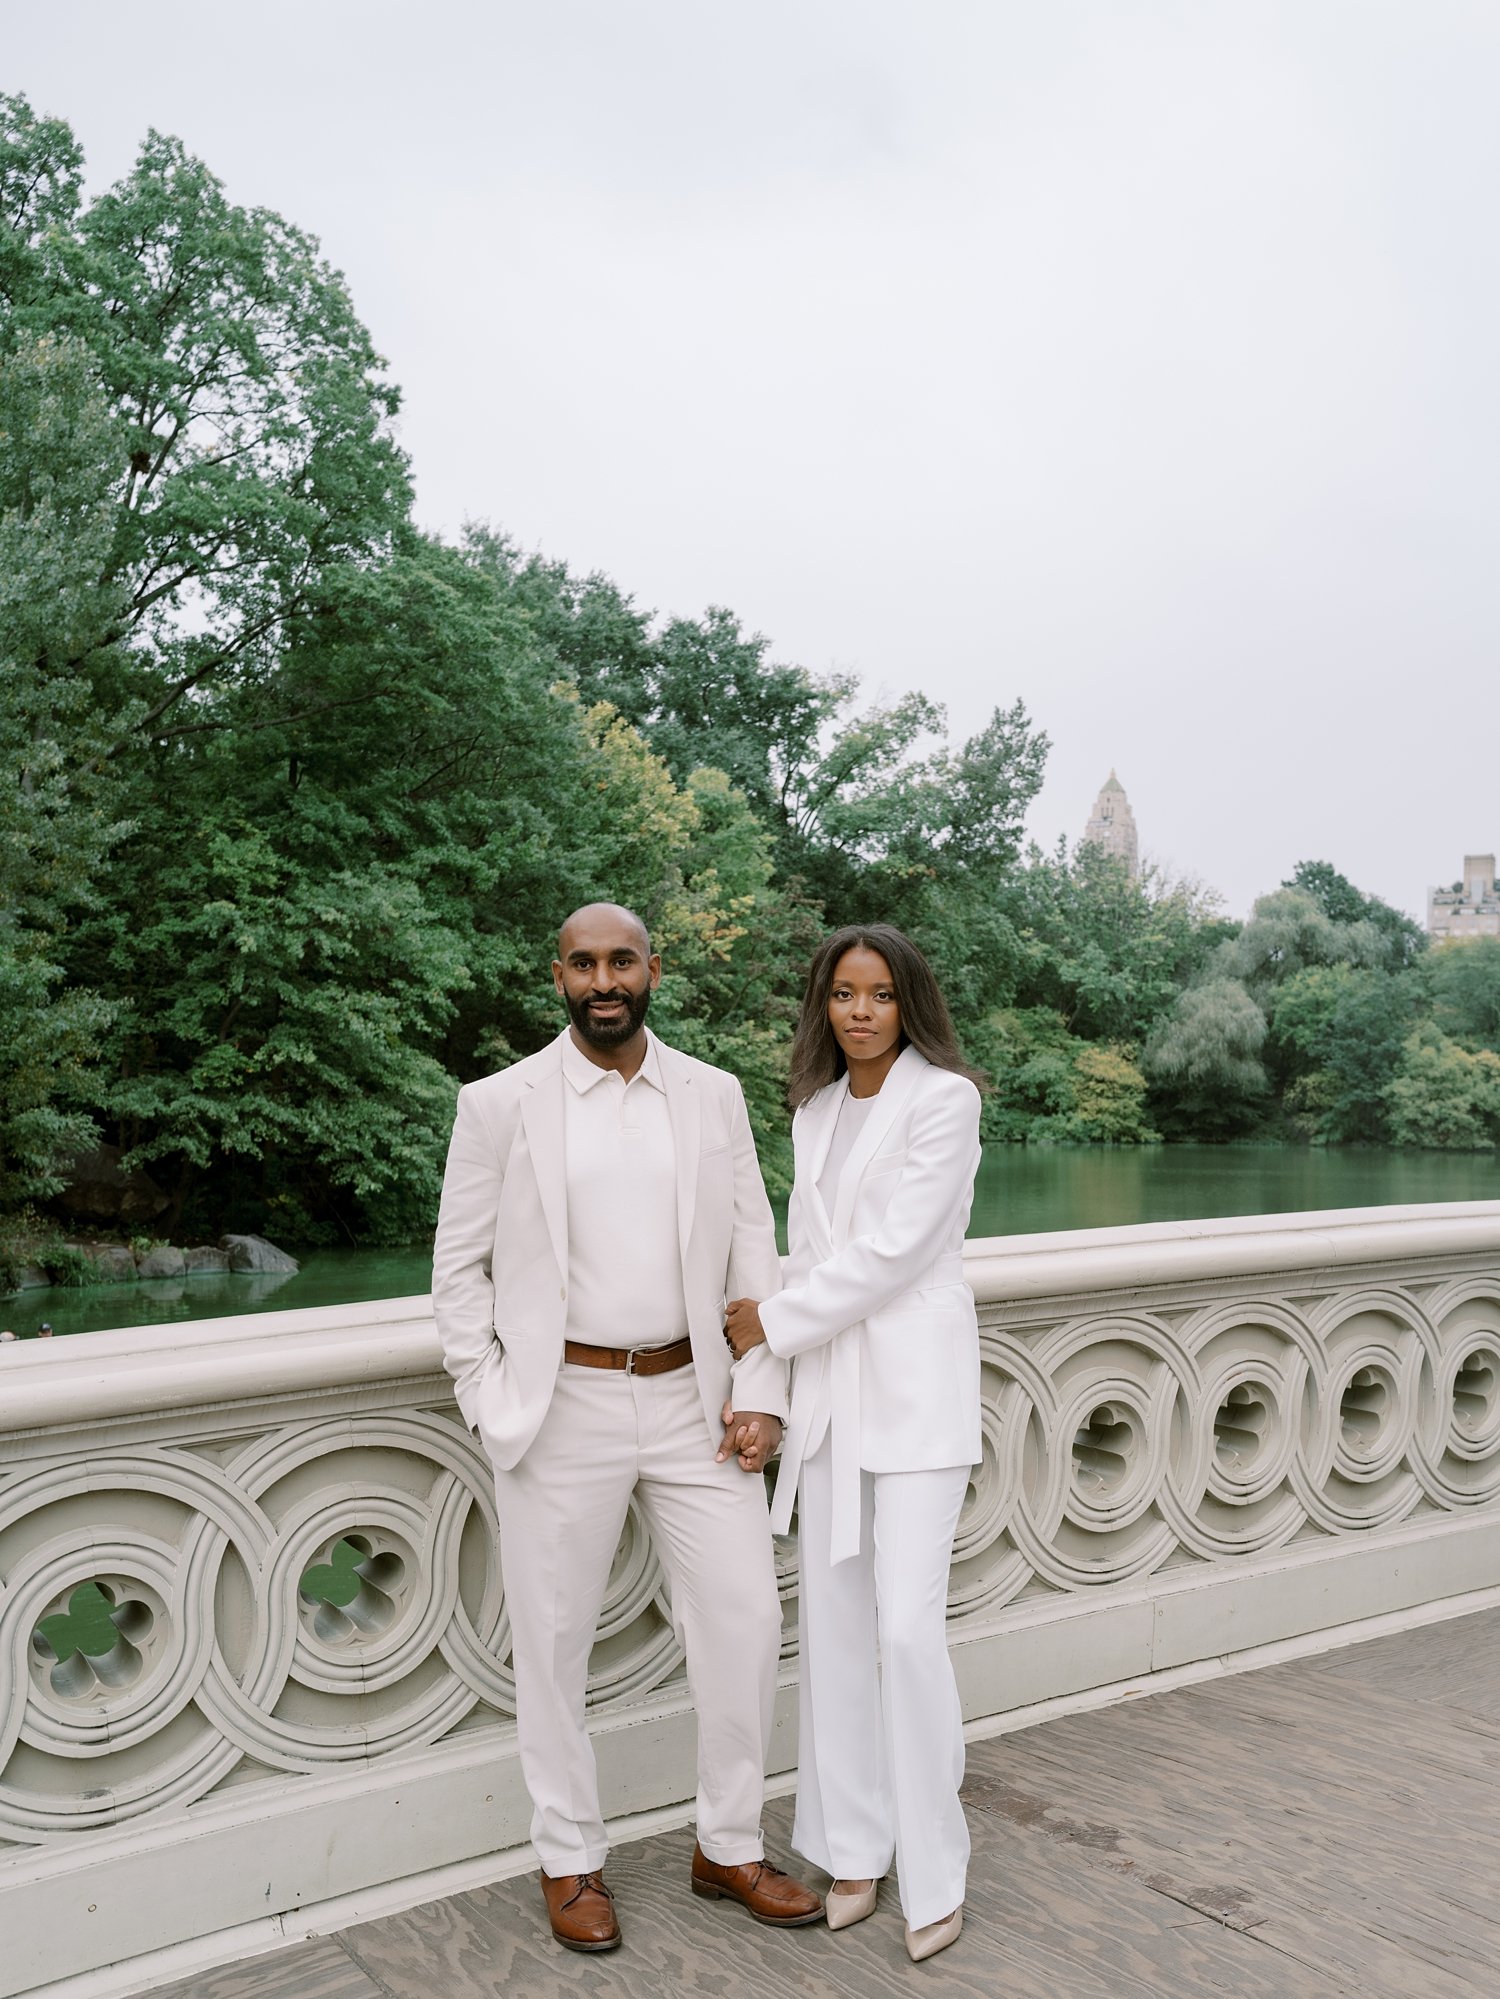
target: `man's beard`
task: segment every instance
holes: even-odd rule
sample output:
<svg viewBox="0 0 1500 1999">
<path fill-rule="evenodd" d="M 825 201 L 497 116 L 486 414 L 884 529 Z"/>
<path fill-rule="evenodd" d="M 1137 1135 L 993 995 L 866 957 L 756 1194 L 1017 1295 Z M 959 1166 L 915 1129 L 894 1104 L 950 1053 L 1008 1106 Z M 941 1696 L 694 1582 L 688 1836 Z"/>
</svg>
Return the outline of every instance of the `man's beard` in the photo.
<svg viewBox="0 0 1500 1999">
<path fill-rule="evenodd" d="M 565 1001 L 571 1022 L 585 1041 L 600 1049 L 611 1049 L 621 1046 L 637 1033 L 646 1019 L 651 997 L 650 988 L 646 987 L 637 996 L 618 990 L 605 994 L 591 994 L 582 1002 L 565 993 Z M 623 1002 L 626 1010 L 622 1017 L 611 1021 L 600 1021 L 591 1014 L 589 1002 L 595 999 Z"/>
</svg>

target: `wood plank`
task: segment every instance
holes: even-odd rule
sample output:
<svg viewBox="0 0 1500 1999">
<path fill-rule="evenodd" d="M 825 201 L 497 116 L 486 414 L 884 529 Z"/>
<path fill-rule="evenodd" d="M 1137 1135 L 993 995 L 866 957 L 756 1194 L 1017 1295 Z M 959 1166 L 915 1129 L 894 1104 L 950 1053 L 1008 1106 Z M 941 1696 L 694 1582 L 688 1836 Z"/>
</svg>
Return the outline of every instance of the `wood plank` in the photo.
<svg viewBox="0 0 1500 1999">
<path fill-rule="evenodd" d="M 1457 1618 L 1345 1648 L 1311 1661 L 1321 1673 L 1360 1685 L 1500 1722 L 1500 1678 L 1493 1666 L 1500 1653 L 1500 1609 Z"/>
<path fill-rule="evenodd" d="M 1281 1867 L 1266 1865 L 1254 1828 L 1241 1827 L 1231 1838 L 1201 1836 L 1189 1825 L 1183 1838 L 1165 1839 L 1145 1815 L 1118 1798 L 1113 1841 L 1101 1840 L 1102 1821 L 1069 1816 L 1078 1806 L 1076 1789 L 1059 1811 L 1050 1772 L 1012 1772 L 1009 1784 L 970 1785 L 977 1808 L 1022 1824 L 1097 1870 L 1122 1873 L 1187 1910 L 1201 1912 L 1331 1978 L 1353 1976 L 1361 1992 L 1382 1999 L 1421 1994 L 1426 1999 L 1468 1999 L 1494 1993 L 1494 1932 L 1432 1892 L 1430 1876 L 1415 1902 L 1397 1899 L 1387 1879 L 1371 1890 L 1351 1871 L 1319 1868 L 1317 1838 L 1329 1836 L 1325 1825 Z M 1181 1795 L 1169 1792 L 1160 1802 L 1167 1813 Z M 1287 1827 L 1294 1827 L 1300 1814 L 1288 1807 Z"/>
<path fill-rule="evenodd" d="M 627 1940 L 617 1954 L 583 1957 L 552 1944 L 535 1876 L 527 1876 L 173 1985 L 156 1999 L 489 1999 L 501 1990 L 511 1999 L 652 1999 L 682 1991 L 740 1999 L 746 1988 L 852 1999 L 910 1999 L 914 1975 L 937 1976 L 954 1999 L 1287 1999 L 1496 1999 L 1500 1937 L 1500 1613 L 1485 1613 L 1328 1655 L 1074 1716 L 972 1747 L 966 1789 L 974 1847 L 964 1936 L 931 1973 L 915 1974 L 906 1957 L 894 1883 L 873 1919 L 846 1932 L 766 1930 L 729 1905 L 694 1899 L 687 1883 L 691 1833 L 667 1833 L 617 1849 L 608 1866 Z M 766 1808 L 770 1852 L 790 1866 L 790 1800 Z"/>
<path fill-rule="evenodd" d="M 970 1783 L 976 1802 L 1098 1855 L 1102 1865 L 1129 1866 L 1167 1892 L 1331 1968 L 1348 1967 L 1375 1981 L 1397 1949 L 1406 1967 L 1398 1989 L 1411 1993 L 1494 1992 L 1500 1933 L 1491 1885 L 1500 1858 L 1495 1782 L 1464 1766 L 1460 1743 L 1432 1746 L 1433 1726 L 1447 1727 L 1450 1717 L 1381 1695 L 1353 1702 L 1338 1681 L 1277 1685 L 1286 1668 L 1061 1722 L 987 1746 Z"/>
<path fill-rule="evenodd" d="M 379 1986 L 351 1960 L 348 1954 L 334 1938 L 318 1938 L 291 1945 L 279 1951 L 201 1973 L 153 1990 L 150 1999 L 383 1999 Z"/>
<path fill-rule="evenodd" d="M 343 1941 L 393 1999 L 477 1999 L 499 1989 L 520 1999 L 556 1999 L 585 1989 L 597 1999 L 659 1999 L 664 1992 L 740 1995 L 747 1988 L 877 1999 L 910 1999 L 914 1972 L 905 1952 L 897 1896 L 889 1886 L 873 1919 L 833 1936 L 821 1926 L 784 1933 L 753 1924 L 740 1910 L 696 1900 L 686 1885 L 691 1836 L 682 1832 L 641 1842 L 612 1856 L 608 1870 L 626 1940 L 619 1952 L 585 1959 L 559 1951 L 549 1937 L 535 1881 L 516 1881 L 350 1930 Z M 1302 1967 L 1250 1937 L 1192 1917 L 1138 1883 L 1097 1874 L 1035 1846 L 1000 1820 L 974 1813 L 975 1844 L 964 1935 L 941 1959 L 942 1989 L 956 1999 L 989 1999 L 998 1990 L 1016 1999 L 1353 1999 L 1355 1987 Z M 780 1803 L 767 1810 L 767 1830 L 775 1849 L 786 1855 L 790 1808 Z"/>
</svg>

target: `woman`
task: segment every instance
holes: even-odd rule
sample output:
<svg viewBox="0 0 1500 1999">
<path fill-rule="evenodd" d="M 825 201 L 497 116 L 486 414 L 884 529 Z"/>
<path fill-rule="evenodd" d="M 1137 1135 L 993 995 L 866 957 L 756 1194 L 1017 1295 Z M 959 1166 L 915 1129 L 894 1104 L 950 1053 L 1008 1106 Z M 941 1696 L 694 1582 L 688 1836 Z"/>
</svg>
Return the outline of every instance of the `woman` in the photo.
<svg viewBox="0 0 1500 1999">
<path fill-rule="evenodd" d="M 958 1795 L 964 1760 L 960 1708 L 944 1632 L 950 1549 L 972 1466 L 981 1456 L 978 1333 L 973 1298 L 963 1280 L 961 1251 L 979 1153 L 979 1097 L 930 966 L 900 930 L 881 924 L 837 931 L 812 961 L 792 1054 L 795 1166 L 786 1285 L 776 1298 L 730 1303 L 725 1334 L 738 1358 L 761 1340 L 794 1363 L 791 1409 L 772 1522 L 785 1533 L 798 1488 L 802 1608 L 801 1749 L 794 1846 L 835 1878 L 826 1905 L 830 1929 L 869 1916 L 894 1853 L 910 1955 L 919 1960 L 952 1943 L 960 1932 L 969 1839 Z"/>
</svg>

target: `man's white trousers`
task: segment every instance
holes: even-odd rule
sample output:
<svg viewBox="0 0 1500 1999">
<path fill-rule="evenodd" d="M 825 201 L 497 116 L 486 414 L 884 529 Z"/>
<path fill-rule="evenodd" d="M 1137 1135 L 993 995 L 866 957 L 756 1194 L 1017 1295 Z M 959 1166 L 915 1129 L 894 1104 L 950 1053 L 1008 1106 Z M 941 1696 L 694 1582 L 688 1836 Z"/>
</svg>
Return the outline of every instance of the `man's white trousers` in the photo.
<svg viewBox="0 0 1500 1999">
<path fill-rule="evenodd" d="M 860 1551 L 834 1566 L 828 1561 L 833 1521 L 830 1445 L 827 1437 L 802 1466 L 799 1490 L 801 1645 L 799 1770 L 793 1845 L 804 1856 L 838 1879 L 880 1878 L 896 1860 L 904 1918 L 915 1929 L 945 1917 L 963 1901 L 970 1840 L 958 1794 L 965 1764 L 961 1711 L 945 1635 L 946 1599 L 953 1538 L 969 1481 L 969 1466 L 900 1473 L 861 1472 Z"/>
<path fill-rule="evenodd" d="M 501 1566 L 513 1641 L 519 1756 L 533 1807 L 532 1841 L 548 1875 L 589 1872 L 602 1866 L 607 1850 L 592 1743 L 583 1722 L 589 1656 L 629 1500 L 634 1492 L 664 1569 L 698 1719 L 697 1835 L 705 1856 L 727 1866 L 763 1857 L 760 1815 L 782 1628 L 764 1483 L 731 1460 L 716 1465 L 693 1367 L 648 1377 L 564 1364 L 540 1432 L 515 1469 L 496 1472 Z"/>
</svg>

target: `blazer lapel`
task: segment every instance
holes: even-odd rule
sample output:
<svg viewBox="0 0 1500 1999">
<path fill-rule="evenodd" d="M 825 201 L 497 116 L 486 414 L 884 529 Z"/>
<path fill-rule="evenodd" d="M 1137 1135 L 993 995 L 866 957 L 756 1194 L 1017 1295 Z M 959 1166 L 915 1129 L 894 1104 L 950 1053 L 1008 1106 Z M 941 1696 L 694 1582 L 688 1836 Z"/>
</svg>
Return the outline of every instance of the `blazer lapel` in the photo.
<svg viewBox="0 0 1500 1999">
<path fill-rule="evenodd" d="M 846 1241 L 855 1199 L 861 1177 L 898 1118 L 924 1070 L 929 1066 L 925 1057 L 911 1044 L 900 1055 L 881 1087 L 872 1110 L 840 1173 L 838 1194 L 832 1221 L 833 1242 L 836 1249 Z"/>
<path fill-rule="evenodd" d="M 848 1076 L 843 1076 L 823 1091 L 812 1107 L 798 1150 L 797 1170 L 805 1193 L 810 1215 L 828 1237 L 828 1248 L 832 1247 L 832 1221 L 818 1184 L 819 1178 L 824 1169 L 841 1108 L 848 1094 Z"/>
<path fill-rule="evenodd" d="M 701 1140 L 701 1100 L 687 1065 L 673 1059 L 673 1052 L 658 1040 L 658 1058 L 673 1134 L 680 1252 L 685 1263 L 695 1214 Z"/>
<path fill-rule="evenodd" d="M 567 1220 L 564 1080 L 560 1056 L 549 1072 L 543 1073 L 521 1100 L 521 1117 L 551 1243 L 564 1284 L 569 1270 Z"/>
</svg>

